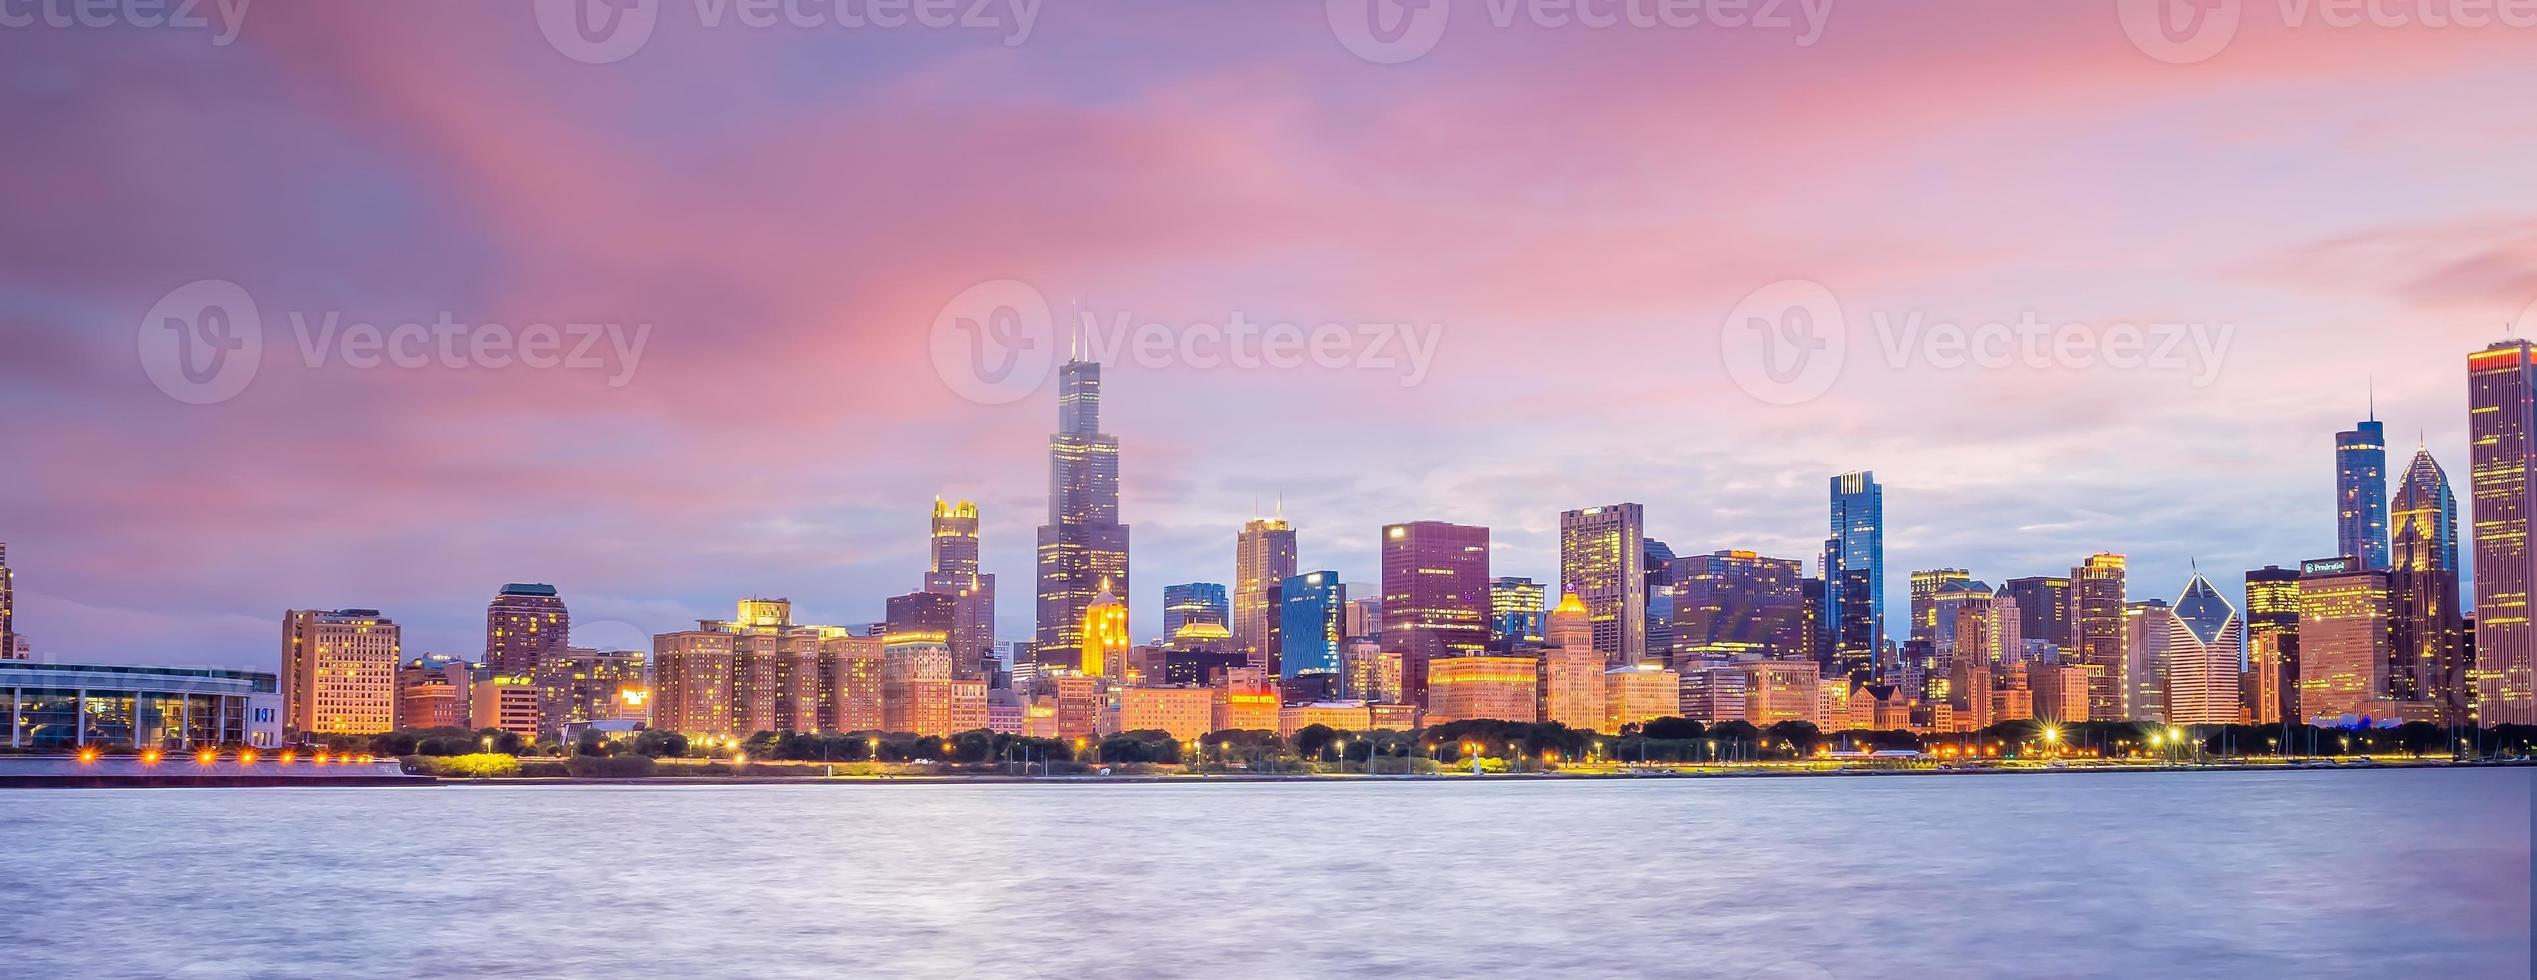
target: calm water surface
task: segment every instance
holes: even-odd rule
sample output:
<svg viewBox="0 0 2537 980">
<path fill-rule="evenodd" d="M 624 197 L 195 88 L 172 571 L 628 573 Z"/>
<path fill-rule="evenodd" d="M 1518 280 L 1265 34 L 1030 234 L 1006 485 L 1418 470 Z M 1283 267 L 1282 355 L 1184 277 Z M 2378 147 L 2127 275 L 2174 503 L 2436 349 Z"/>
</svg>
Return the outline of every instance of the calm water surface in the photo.
<svg viewBox="0 0 2537 980">
<path fill-rule="evenodd" d="M 1047 786 L 457 787 L 427 789 L 0 791 L 0 975 L 20 977 L 943 976 L 1007 977 L 1618 976 L 1817 978 L 2000 976 L 2529 977 L 2531 774 L 2487 771 L 1528 783 L 1272 784 Z"/>
</svg>

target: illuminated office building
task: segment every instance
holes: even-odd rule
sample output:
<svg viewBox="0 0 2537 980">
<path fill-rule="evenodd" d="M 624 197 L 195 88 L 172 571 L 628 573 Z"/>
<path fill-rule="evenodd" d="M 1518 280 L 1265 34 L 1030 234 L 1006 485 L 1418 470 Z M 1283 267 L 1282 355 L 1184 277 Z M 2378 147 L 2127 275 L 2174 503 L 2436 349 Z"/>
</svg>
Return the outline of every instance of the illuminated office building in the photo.
<svg viewBox="0 0 2537 980">
<path fill-rule="evenodd" d="M 2537 634 L 2531 620 L 2530 591 L 2537 586 L 2537 549 L 2531 548 L 2530 521 L 2537 516 L 2537 344 L 2515 339 L 2498 343 L 2469 357 L 2476 632 L 2479 719 L 2485 724 L 2537 724 Z M 2301 655 L 2307 655 L 2304 628 Z"/>
<path fill-rule="evenodd" d="M 1548 634 L 1553 645 L 1543 651 L 1539 671 L 1538 696 L 1541 720 L 1581 731 L 1600 730 L 1607 720 L 1605 672 L 1608 668 L 1605 657 L 1593 647 L 1591 614 L 1580 598 L 1565 595 L 1558 609 L 1549 615 Z"/>
<path fill-rule="evenodd" d="M 1162 731 L 1181 741 L 1193 741 L 1212 732 L 1216 690 L 1209 687 L 1189 686 L 1185 687 L 1132 687 L 1119 690 L 1121 726 L 1122 731 Z"/>
<path fill-rule="evenodd" d="M 1487 651 L 1490 596 L 1490 542 L 1488 529 L 1433 521 L 1386 525 L 1381 543 L 1383 638 L 1386 647 L 1403 652 L 1406 694 L 1413 703 L 1426 703 L 1429 662 L 1438 658 L 1473 656 Z"/>
<path fill-rule="evenodd" d="M 1216 583 L 1187 583 L 1166 586 L 1163 592 L 1164 612 L 1163 628 L 1165 641 L 1177 644 L 1195 627 L 1207 627 L 1198 632 L 1211 639 L 1221 636 L 1230 636 L 1231 614 L 1228 592 L 1224 585 Z"/>
<path fill-rule="evenodd" d="M 1342 646 L 1342 691 L 1344 698 L 1375 703 L 1404 703 L 1403 686 L 1403 656 L 1400 652 L 1383 649 L 1380 643 L 1372 640 L 1352 639 Z"/>
<path fill-rule="evenodd" d="M 1681 673 L 1652 662 L 1613 668 L 1604 674 L 1606 721 L 1600 731 L 1617 734 L 1628 728 L 1661 718 L 1681 716 Z"/>
<path fill-rule="evenodd" d="M 985 677 L 992 671 L 986 665 L 994 649 L 995 576 L 980 572 L 980 510 L 974 502 L 949 503 L 937 497 L 931 519 L 929 565 L 923 588 L 925 592 L 951 597 L 954 605 L 945 639 L 953 654 L 955 674 L 966 679 Z"/>
<path fill-rule="evenodd" d="M 1826 542 L 1822 571 L 1825 582 L 1825 624 L 1831 662 L 1825 665 L 1827 676 L 1842 676 L 1861 682 L 1875 680 L 1887 635 L 1884 572 L 1884 495 L 1872 472 L 1856 472 L 1833 478 L 1830 482 L 1830 537 Z"/>
<path fill-rule="evenodd" d="M 2072 581 L 2069 577 L 2043 576 L 2008 580 L 2001 590 L 2016 600 L 2021 613 L 2021 632 L 2026 639 L 2045 641 L 2065 650 L 2071 647 L 2072 607 L 2071 603 Z"/>
<path fill-rule="evenodd" d="M 1076 665 L 1080 673 L 1089 677 L 1114 679 L 1125 674 L 1128 667 L 1126 656 L 1132 644 L 1127 604 L 1108 590 L 1108 583 L 1103 583 L 1103 588 L 1085 610 L 1080 630 L 1081 643 Z"/>
<path fill-rule="evenodd" d="M 1545 642 L 1547 599 L 1547 588 L 1529 577 L 1500 577 L 1493 580 L 1491 588 L 1490 642 L 1493 649 L 1508 650 L 1521 646 L 1538 646 Z"/>
<path fill-rule="evenodd" d="M 1938 624 L 1938 615 L 1932 604 L 1935 597 L 1946 586 L 1972 583 L 1974 578 L 1966 569 L 1935 569 L 1912 572 L 1910 578 L 1909 612 L 1910 622 L 1907 637 L 1911 639 L 1934 639 Z"/>
<path fill-rule="evenodd" d="M 468 728 L 471 720 L 471 665 L 467 660 L 439 654 L 430 654 L 402 663 L 395 674 L 396 706 L 394 729 L 413 730 Z"/>
<path fill-rule="evenodd" d="M 369 608 L 330 611 L 293 610 L 286 613 L 283 629 L 280 684 L 284 701 L 283 727 L 291 735 L 364 735 L 392 731 L 395 719 L 395 675 L 401 659 L 400 630 L 395 622 Z"/>
<path fill-rule="evenodd" d="M 2129 687 L 2126 618 L 2127 559 L 2122 555 L 2102 554 L 2093 556 L 2071 573 L 2072 645 L 2066 649 L 2065 658 L 2087 669 L 2089 680 L 2088 717 L 2099 720 L 2124 720 Z"/>
<path fill-rule="evenodd" d="M 1577 595 L 1592 612 L 1596 649 L 1606 654 L 1609 664 L 1633 663 L 1646 655 L 1645 539 L 1642 507 L 1634 502 L 1563 512 L 1560 521 L 1562 595 Z"/>
<path fill-rule="evenodd" d="M 951 651 L 939 638 L 891 638 L 884 640 L 882 672 L 883 730 L 932 737 L 945 737 L 963 730 L 958 716 L 969 713 L 956 706 Z M 976 687 L 976 715 L 984 715 L 984 687 Z M 968 727 L 985 727 L 982 722 Z"/>
<path fill-rule="evenodd" d="M 1344 585 L 1335 571 L 1319 571 L 1285 579 L 1279 591 L 1281 611 L 1280 650 L 1281 677 L 1294 678 L 1309 674 L 1339 674 L 1346 601 Z"/>
<path fill-rule="evenodd" d="M 638 692 L 638 703 L 648 695 L 648 657 L 640 651 L 607 651 L 568 647 L 541 660 L 533 676 L 539 696 L 538 732 L 550 734 L 560 733 L 566 724 L 618 719 L 625 713 L 627 692 Z"/>
<path fill-rule="evenodd" d="M 490 603 L 487 610 L 483 664 L 500 674 L 517 675 L 533 673 L 548 656 L 560 654 L 569 644 L 570 614 L 554 586 L 546 584 L 516 584 L 506 584 Z"/>
<path fill-rule="evenodd" d="M 2245 611 L 2251 671 L 2260 665 L 2273 671 L 2269 678 L 2251 678 L 2241 691 L 2249 698 L 2248 717 L 2271 723 L 2305 718 L 2298 706 L 2300 641 L 2301 571 L 2269 566 L 2246 573 L 2246 602 Z"/>
<path fill-rule="evenodd" d="M 653 727 L 699 736 L 744 737 L 757 732 L 817 732 L 836 718 L 831 689 L 836 666 L 827 642 L 849 634 L 841 627 L 794 624 L 789 599 L 740 599 L 733 620 L 699 620 L 696 629 L 655 635 L 653 654 Z"/>
<path fill-rule="evenodd" d="M 1643 590 L 1645 594 L 1645 657 L 1668 659 L 1674 648 L 1673 624 L 1675 616 L 1673 564 L 1677 557 L 1667 542 L 1647 538 L 1643 544 L 1644 559 Z"/>
<path fill-rule="evenodd" d="M 2389 619 L 2388 572 L 2366 568 L 2358 556 L 2303 562 L 2301 636 L 2300 708 L 2305 720 L 2329 725 L 2374 714 L 2386 689 L 2391 633 Z"/>
<path fill-rule="evenodd" d="M 2168 692 L 2166 686 L 2170 643 L 2178 626 L 2176 610 L 2166 600 L 2151 599 L 2126 603 L 2125 670 L 2124 719 L 2154 723 L 2167 723 Z"/>
<path fill-rule="evenodd" d="M 1429 662 L 1429 687 L 1426 700 L 1428 726 L 1468 720 L 1491 720 L 1527 723 L 1538 721 L 1537 693 L 1539 660 L 1531 656 L 1466 655 L 1437 657 Z"/>
<path fill-rule="evenodd" d="M 1097 363 L 1081 359 L 1080 353 L 1058 369 L 1059 428 L 1050 439 L 1050 486 L 1048 523 L 1037 530 L 1037 550 L 1035 663 L 1072 667 L 1083 645 L 1082 627 L 1087 609 L 1105 589 L 1118 597 L 1130 596 L 1130 527 L 1119 522 L 1119 443 L 1100 429 L 1101 373 Z"/>
<path fill-rule="evenodd" d="M 495 729 L 518 736 L 524 741 L 533 743 L 540 734 L 540 692 L 533 676 L 492 672 L 489 668 L 472 679 L 471 687 L 471 715 L 468 727 L 478 730 Z"/>
<path fill-rule="evenodd" d="M 1232 631 L 1235 644 L 1250 657 L 1252 667 L 1268 668 L 1271 651 L 1271 634 L 1280 615 L 1271 601 L 1270 592 L 1285 580 L 1297 574 L 1297 542 L 1295 530 L 1283 518 L 1253 519 L 1244 526 L 1237 540 L 1234 594 L 1232 598 Z"/>
<path fill-rule="evenodd" d="M 2400 701 L 2429 703 L 2432 716 L 2447 724 L 2473 723 L 2472 665 L 2466 652 L 2456 500 L 2443 470 L 2425 449 L 2417 452 L 2397 489 L 2391 518 L 2394 530 L 2389 586 L 2391 636 L 2388 698 Z"/>
<path fill-rule="evenodd" d="M 1675 573 L 1674 600 L 1675 612 L 1673 665 L 1687 671 L 1692 665 L 1740 659 L 1813 660 L 1815 645 L 1808 627 L 1807 584 L 1802 560 L 1769 558 L 1750 551 L 1722 550 L 1711 554 L 1678 557 L 1673 563 Z"/>
<path fill-rule="evenodd" d="M 2214 725 L 2238 723 L 2242 703 L 2238 689 L 2244 655 L 2244 623 L 2239 613 L 2206 578 L 2196 573 L 2167 616 L 2170 633 L 2164 644 L 2164 720 L 2171 725 Z"/>
<path fill-rule="evenodd" d="M 1280 699 L 1276 682 L 1264 669 L 1245 667 L 1225 670 L 1223 681 L 1217 686 L 1216 709 L 1213 728 L 1218 731 L 1278 731 Z"/>
<path fill-rule="evenodd" d="M 2386 570 L 2390 565 L 2386 443 L 2383 424 L 2374 418 L 2336 435 L 2339 554 L 2359 557 L 2368 570 Z"/>
</svg>

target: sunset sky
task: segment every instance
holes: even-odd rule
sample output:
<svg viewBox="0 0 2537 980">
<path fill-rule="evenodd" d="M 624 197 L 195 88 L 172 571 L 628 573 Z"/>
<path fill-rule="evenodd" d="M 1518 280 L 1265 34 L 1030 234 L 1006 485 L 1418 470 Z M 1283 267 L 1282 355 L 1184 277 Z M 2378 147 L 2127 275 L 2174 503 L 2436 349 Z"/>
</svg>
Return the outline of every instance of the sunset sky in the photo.
<svg viewBox="0 0 2537 980">
<path fill-rule="evenodd" d="M 1814 562 L 1826 533 L 1826 477 L 1871 468 L 1886 482 L 1893 605 L 1910 569 L 1960 565 L 1989 580 L 2059 572 L 2100 550 L 2133 556 L 2132 598 L 2175 598 L 2195 561 L 2233 594 L 2245 569 L 2334 552 L 2333 435 L 2378 405 L 2396 471 L 2424 440 L 2466 496 L 2465 360 L 2537 301 L 2537 30 L 2337 27 L 2252 1 L 2226 48 L 2189 65 L 2162 62 L 2127 37 L 2114 0 L 1840 1 L 1810 46 L 1796 29 L 1498 26 L 1471 0 L 1423 56 L 1379 65 L 1343 45 L 1323 2 L 1050 2 L 1017 44 L 1000 30 L 708 25 L 694 0 L 667 0 L 640 51 L 603 65 L 569 58 L 518 1 L 257 2 L 226 46 L 208 30 L 0 26 L 0 536 L 18 580 L 18 625 L 45 658 L 272 668 L 286 608 L 378 607 L 405 625 L 405 651 L 481 655 L 484 604 L 505 581 L 557 584 L 587 645 L 633 647 L 750 595 L 790 596 L 805 622 L 866 623 L 920 582 L 934 497 L 979 501 L 1005 641 L 1029 635 L 1032 529 L 1044 520 L 1052 390 L 1000 405 L 962 398 L 928 354 L 938 313 L 972 285 L 1009 278 L 1105 322 L 1431 324 L 1437 353 L 1421 379 L 1383 368 L 1109 366 L 1106 428 L 1120 439 L 1138 635 L 1157 633 L 1164 584 L 1229 580 L 1238 525 L 1282 496 L 1305 566 L 1373 583 L 1379 524 L 1429 518 L 1491 526 L 1497 573 L 1553 581 L 1560 510 L 1634 500 L 1678 553 L 1741 547 Z M 459 323 L 650 323 L 629 371 L 308 363 L 292 322 L 427 323 L 446 311 Z M 2087 365 L 1951 368 L 1926 353 L 1892 358 L 1881 322 L 2011 323 L 2030 313 L 2053 324 L 2206 324 L 2228 343 L 2211 370 Z M 1783 279 L 1821 283 L 1847 312 L 1848 367 L 1821 398 L 1780 406 L 1738 385 L 1721 332 L 1749 292 Z M 170 291 L 204 279 L 236 282 L 262 315 L 262 362 L 234 398 L 190 405 L 153 384 L 144 319 Z"/>
</svg>

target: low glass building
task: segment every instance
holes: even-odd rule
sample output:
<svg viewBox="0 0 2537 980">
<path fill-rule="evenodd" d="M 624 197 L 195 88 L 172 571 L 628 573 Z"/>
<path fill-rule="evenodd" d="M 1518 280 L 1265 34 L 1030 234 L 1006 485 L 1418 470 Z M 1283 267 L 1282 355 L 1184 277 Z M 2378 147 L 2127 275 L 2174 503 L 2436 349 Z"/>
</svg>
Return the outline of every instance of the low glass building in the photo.
<svg viewBox="0 0 2537 980">
<path fill-rule="evenodd" d="M 196 668 L 165 668 L 0 661 L 0 706 L 8 710 L 10 747 L 69 750 L 90 745 L 187 749 L 228 744 L 268 747 L 281 744 L 283 705 L 276 674 Z"/>
</svg>

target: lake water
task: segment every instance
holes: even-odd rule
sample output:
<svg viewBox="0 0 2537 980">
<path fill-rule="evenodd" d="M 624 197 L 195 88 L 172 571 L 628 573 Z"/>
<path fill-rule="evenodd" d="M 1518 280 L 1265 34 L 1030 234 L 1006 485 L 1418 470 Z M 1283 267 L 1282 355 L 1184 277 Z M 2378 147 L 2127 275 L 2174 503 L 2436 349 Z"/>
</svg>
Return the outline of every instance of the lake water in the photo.
<svg viewBox="0 0 2537 980">
<path fill-rule="evenodd" d="M 19 977 L 928 976 L 1028 977 L 1637 976 L 1828 978 L 1989 976 L 2529 977 L 2531 773 L 2490 770 L 1847 779 L 1040 786 L 445 787 L 420 789 L 0 791 L 0 974 Z"/>
</svg>

